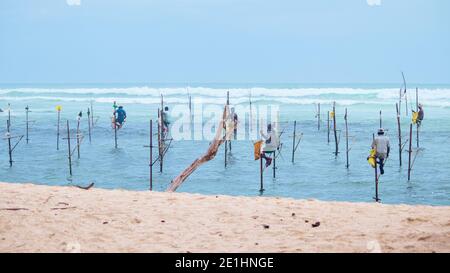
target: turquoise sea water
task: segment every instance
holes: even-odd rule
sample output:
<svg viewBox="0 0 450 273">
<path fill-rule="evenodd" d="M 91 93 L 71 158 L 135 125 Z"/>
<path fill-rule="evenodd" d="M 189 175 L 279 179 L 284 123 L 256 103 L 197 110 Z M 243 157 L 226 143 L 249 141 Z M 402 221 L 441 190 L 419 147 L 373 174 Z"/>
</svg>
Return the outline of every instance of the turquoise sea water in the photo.
<svg viewBox="0 0 450 273">
<path fill-rule="evenodd" d="M 373 202 L 374 193 L 374 171 L 366 162 L 373 134 L 379 126 L 379 111 L 382 111 L 383 125 L 391 139 L 392 152 L 386 167 L 386 174 L 380 178 L 379 194 L 383 203 L 394 203 L 450 205 L 450 85 L 419 85 L 419 98 L 425 109 L 425 120 L 421 129 L 419 150 L 413 168 L 411 181 L 407 182 L 407 146 L 403 153 L 403 166 L 399 168 L 397 130 L 395 104 L 398 100 L 400 85 L 331 84 L 327 85 L 265 84 L 191 84 L 188 89 L 184 84 L 131 85 L 127 84 L 49 85 L 32 84 L 28 85 L 0 85 L 0 96 L 0 134 L 5 136 L 8 104 L 11 104 L 11 130 L 13 135 L 25 135 L 25 107 L 29 105 L 30 132 L 28 145 L 24 138 L 13 151 L 14 166 L 9 168 L 7 142 L 3 138 L 0 143 L 0 181 L 15 182 L 29 182 L 52 185 L 87 184 L 94 181 L 96 187 L 138 190 L 149 190 L 149 149 L 143 146 L 149 144 L 149 119 L 156 119 L 161 93 L 170 108 L 187 107 L 189 93 L 193 100 L 201 100 L 204 107 L 222 107 L 226 100 L 226 92 L 230 91 L 230 103 L 237 109 L 248 106 L 250 92 L 253 108 L 258 109 L 270 105 L 279 110 L 280 125 L 283 146 L 281 154 L 277 159 L 277 177 L 272 179 L 272 168 L 265 173 L 265 190 L 263 195 L 299 198 L 315 198 L 323 200 L 361 201 Z M 251 139 L 232 141 L 232 148 L 228 166 L 224 168 L 224 148 L 220 149 L 215 159 L 203 165 L 190 176 L 178 190 L 182 192 L 255 196 L 259 195 L 259 162 L 253 160 L 253 145 Z M 154 190 L 164 191 L 172 179 L 208 148 L 209 139 L 201 140 L 174 140 L 166 154 L 163 173 L 159 173 L 158 164 L 154 168 Z M 350 142 L 350 166 L 348 171 L 345 166 L 345 132 L 340 133 L 340 154 L 335 158 L 333 136 L 327 144 L 326 111 L 331 111 L 332 101 L 336 101 L 337 128 L 344 130 L 344 112 L 347 107 Z M 73 177 L 68 176 L 67 142 L 64 138 L 66 119 L 75 129 L 78 111 L 84 111 L 80 129 L 85 137 L 81 146 L 81 158 L 77 160 L 75 152 L 73 162 Z M 118 148 L 114 149 L 114 133 L 111 127 L 110 118 L 114 99 L 125 107 L 129 118 L 124 128 L 119 131 Z M 303 133 L 295 163 L 291 163 L 293 120 L 297 120 L 297 130 Z M 97 122 L 92 132 L 92 144 L 88 140 L 86 112 L 92 101 Z M 56 151 L 56 105 L 62 105 L 60 150 Z M 401 109 L 403 140 L 407 140 L 411 113 L 406 117 L 404 102 Z M 408 87 L 408 108 L 415 107 L 415 84 Z M 317 130 L 316 103 L 321 103 L 322 117 L 321 130 Z M 417 152 L 414 127 L 413 150 Z M 239 117 L 245 121 L 245 113 Z"/>
</svg>

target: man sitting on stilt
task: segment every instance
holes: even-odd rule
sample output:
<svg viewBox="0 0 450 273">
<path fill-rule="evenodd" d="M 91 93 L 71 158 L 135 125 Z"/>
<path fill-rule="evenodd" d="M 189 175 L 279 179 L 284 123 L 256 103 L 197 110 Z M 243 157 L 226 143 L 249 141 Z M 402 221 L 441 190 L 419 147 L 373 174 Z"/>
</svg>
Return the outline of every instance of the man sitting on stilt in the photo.
<svg viewBox="0 0 450 273">
<path fill-rule="evenodd" d="M 267 156 L 267 154 L 273 153 L 275 157 L 275 152 L 278 148 L 279 144 L 279 141 L 278 136 L 276 131 L 272 129 L 272 125 L 268 123 L 267 128 L 267 136 L 261 129 L 260 133 L 262 138 L 265 140 L 261 150 L 261 157 L 265 159 L 266 161 L 266 167 L 270 166 L 272 159 L 271 157 Z"/>
</svg>

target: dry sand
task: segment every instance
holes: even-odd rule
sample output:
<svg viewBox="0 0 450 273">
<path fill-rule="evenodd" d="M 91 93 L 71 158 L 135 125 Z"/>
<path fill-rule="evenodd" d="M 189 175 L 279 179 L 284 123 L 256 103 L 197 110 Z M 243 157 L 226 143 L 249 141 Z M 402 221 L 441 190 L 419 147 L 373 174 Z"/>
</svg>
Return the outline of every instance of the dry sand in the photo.
<svg viewBox="0 0 450 273">
<path fill-rule="evenodd" d="M 72 187 L 56 187 L 27 184 L 0 183 L 0 252 L 216 252 L 450 252 L 450 207 L 391 205 L 368 203 L 325 202 L 313 200 L 297 200 L 281 198 L 214 196 L 180 193 L 140 192 L 96 189 L 84 190 Z M 316 222 L 320 222 L 320 226 L 312 227 Z"/>
</svg>

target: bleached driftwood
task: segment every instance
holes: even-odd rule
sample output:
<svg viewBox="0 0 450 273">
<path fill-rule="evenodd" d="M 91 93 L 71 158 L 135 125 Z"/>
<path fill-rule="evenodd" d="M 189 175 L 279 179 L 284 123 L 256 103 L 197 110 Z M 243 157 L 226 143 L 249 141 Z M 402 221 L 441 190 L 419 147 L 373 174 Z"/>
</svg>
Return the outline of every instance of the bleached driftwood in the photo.
<svg viewBox="0 0 450 273">
<path fill-rule="evenodd" d="M 222 118 L 219 123 L 215 136 L 210 145 L 206 153 L 197 159 L 193 162 L 181 173 L 174 179 L 172 181 L 166 191 L 169 192 L 174 192 L 187 178 L 190 175 L 202 164 L 211 160 L 215 157 L 221 144 L 226 140 L 230 139 L 231 135 L 234 129 L 234 125 L 230 120 L 229 109 L 228 105 L 226 105 L 223 112 Z M 225 134 L 223 132 L 226 127 Z"/>
</svg>

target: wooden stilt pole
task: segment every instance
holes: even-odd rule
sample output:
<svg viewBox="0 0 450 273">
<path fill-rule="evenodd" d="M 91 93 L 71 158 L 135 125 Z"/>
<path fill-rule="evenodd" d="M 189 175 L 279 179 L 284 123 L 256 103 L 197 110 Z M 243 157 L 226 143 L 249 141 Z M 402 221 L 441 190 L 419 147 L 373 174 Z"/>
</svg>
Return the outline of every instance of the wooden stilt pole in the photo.
<svg viewBox="0 0 450 273">
<path fill-rule="evenodd" d="M 345 108 L 345 121 L 346 137 L 346 167 L 348 170 L 349 166 L 349 146 L 348 131 L 348 127 L 347 112 L 347 108 Z"/>
<path fill-rule="evenodd" d="M 378 186 L 379 186 L 378 171 L 378 164 L 376 160 L 376 157 L 375 159 L 375 198 L 374 198 L 376 202 L 379 202 L 380 201 L 378 191 L 379 191 Z"/>
<path fill-rule="evenodd" d="M 13 160 L 12 159 L 12 151 L 11 140 L 10 123 L 10 118 L 8 118 L 7 123 L 7 130 L 8 146 L 9 162 L 10 167 L 12 167 Z"/>
<path fill-rule="evenodd" d="M 382 117 L 382 112 L 380 109 L 379 114 L 379 128 L 383 128 Z"/>
<path fill-rule="evenodd" d="M 227 163 L 228 149 L 228 144 L 230 148 L 231 151 L 231 141 L 225 138 L 225 139 L 224 147 L 225 151 L 224 155 L 225 153 L 224 163 L 225 167 L 227 167 Z M 227 108 L 229 105 L 229 91 L 227 91 L 227 98 L 226 102 Z M 224 124 L 225 136 L 227 135 L 226 120 Z"/>
<path fill-rule="evenodd" d="M 402 141 L 401 129 L 400 114 L 400 110 L 398 102 L 396 105 L 397 120 L 398 132 L 398 141 L 399 159 L 399 166 L 402 166 L 402 148 L 403 150 Z"/>
<path fill-rule="evenodd" d="M 69 173 L 71 177 L 72 175 L 72 153 L 71 149 L 70 132 L 69 122 L 67 119 L 67 133 L 68 149 L 68 153 L 69 169 Z"/>
<path fill-rule="evenodd" d="M 337 156 L 339 151 L 337 150 L 339 149 L 338 146 L 337 127 L 336 129 L 336 116 L 335 101 L 333 104 L 333 127 L 335 143 L 335 156 Z"/>
<path fill-rule="evenodd" d="M 11 107 L 9 103 L 8 104 L 8 113 L 7 128 L 8 146 L 9 160 L 9 164 L 11 168 L 12 166 L 13 161 L 12 156 L 12 150 L 13 150 L 11 142 L 12 135 L 11 134 Z"/>
<path fill-rule="evenodd" d="M 412 155 L 412 122 L 410 125 L 410 131 L 409 146 L 408 157 L 409 155 L 408 164 L 408 181 L 410 181 L 411 175 L 411 171 L 412 165 L 411 167 L 412 161 L 411 163 Z"/>
<path fill-rule="evenodd" d="M 292 154 L 292 163 L 294 163 L 295 159 L 295 154 L 296 138 L 296 121 L 294 121 L 293 139 Z"/>
<path fill-rule="evenodd" d="M 318 112 L 317 116 L 318 124 L 317 123 L 318 127 L 318 131 L 320 131 L 321 114 L 320 104 L 319 102 L 318 105 Z"/>
<path fill-rule="evenodd" d="M 26 111 L 26 142 L 28 145 L 29 141 L 29 109 L 28 104 L 25 109 Z"/>
<path fill-rule="evenodd" d="M 250 89 L 249 96 L 249 105 L 250 109 L 249 120 L 249 134 L 251 137 L 252 129 L 253 120 L 252 109 L 252 104 L 251 95 L 251 91 Z"/>
<path fill-rule="evenodd" d="M 273 178 L 277 177 L 276 176 L 276 149 L 273 154 Z"/>
<path fill-rule="evenodd" d="M 327 115 L 327 141 L 329 145 L 330 142 L 330 113 L 328 110 Z"/>
<path fill-rule="evenodd" d="M 91 99 L 91 109 L 90 107 L 91 113 L 91 120 L 90 120 L 92 128 L 94 127 L 94 116 L 93 103 Z"/>
<path fill-rule="evenodd" d="M 225 138 L 224 153 L 224 165 L 226 169 L 227 165 L 227 159 L 228 151 L 228 147 L 227 142 L 229 141 Z M 226 124 L 224 124 L 224 127 L 225 132 L 224 134 L 226 138 L 227 133 L 226 135 Z"/>
<path fill-rule="evenodd" d="M 149 176 L 150 182 L 150 191 L 152 191 L 153 183 L 153 147 L 153 133 L 152 128 L 153 120 L 150 120 L 150 136 L 149 141 L 150 141 L 149 145 L 150 151 L 150 161 L 149 166 L 150 172 Z"/>
<path fill-rule="evenodd" d="M 260 159 L 260 192 L 262 193 L 264 191 L 263 178 L 263 160 L 261 156 Z"/>
<path fill-rule="evenodd" d="M 158 109 L 158 150 L 160 166 L 160 171 L 162 174 L 163 168 L 163 148 L 162 143 L 163 139 L 162 134 L 163 134 L 162 115 L 162 110 Z"/>
<path fill-rule="evenodd" d="M 59 106 L 57 106 L 57 150 L 59 150 L 59 146 L 60 134 L 60 121 L 61 107 Z"/>
<path fill-rule="evenodd" d="M 160 123 L 159 130 L 159 144 L 160 170 L 161 174 L 163 171 L 164 151 L 164 149 L 165 143 L 163 117 L 164 105 L 164 101 L 162 93 L 161 95 L 161 109 L 158 114 L 159 120 L 159 125 Z"/>
<path fill-rule="evenodd" d="M 80 122 L 82 113 L 80 112 L 78 116 L 77 123 L 76 137 L 77 143 L 77 158 L 80 159 Z"/>
<path fill-rule="evenodd" d="M 408 100 L 407 91 L 405 87 L 405 111 L 407 117 L 408 115 Z"/>
<path fill-rule="evenodd" d="M 225 145 L 226 147 L 226 142 L 228 142 L 229 148 L 230 153 L 231 153 L 232 147 L 231 142 L 231 138 L 227 140 L 226 139 Z M 227 105 L 229 108 L 229 90 L 227 93 Z M 232 117 L 231 116 L 230 114 L 230 119 L 231 117 L 233 120 L 234 121 L 234 117 Z M 235 129 L 237 128 L 233 128 L 233 131 L 237 130 Z M 226 132 L 225 133 L 226 135 Z"/>
<path fill-rule="evenodd" d="M 89 139 L 89 143 L 91 143 L 91 120 L 90 113 L 91 115 L 90 108 L 87 109 L 88 123 L 88 129 Z"/>
<path fill-rule="evenodd" d="M 117 133 L 117 124 L 118 123 L 114 122 L 114 132 L 115 146 L 116 150 L 118 148 L 118 144 Z"/>
<path fill-rule="evenodd" d="M 408 103 L 407 90 L 407 86 L 405 77 L 403 71 L 402 74 L 404 84 L 404 88 L 405 102 L 405 108 L 406 116 L 408 116 Z"/>
</svg>

